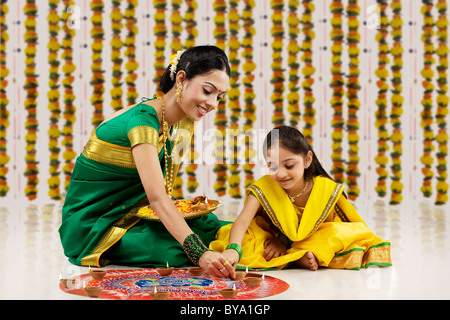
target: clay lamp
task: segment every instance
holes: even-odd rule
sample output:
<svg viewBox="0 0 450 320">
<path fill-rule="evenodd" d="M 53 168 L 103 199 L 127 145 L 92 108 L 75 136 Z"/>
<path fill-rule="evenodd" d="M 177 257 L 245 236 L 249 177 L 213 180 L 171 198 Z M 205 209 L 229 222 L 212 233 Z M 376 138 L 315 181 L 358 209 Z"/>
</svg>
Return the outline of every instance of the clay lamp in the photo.
<svg viewBox="0 0 450 320">
<path fill-rule="evenodd" d="M 263 273 L 262 277 L 258 276 L 259 275 L 254 275 L 246 277 L 243 280 L 248 287 L 255 287 L 259 285 L 264 279 L 264 275 Z"/>
<path fill-rule="evenodd" d="M 86 294 L 90 297 L 94 298 L 98 298 L 101 292 L 102 292 L 102 288 L 100 287 L 89 287 L 83 286 L 83 289 Z"/>
<path fill-rule="evenodd" d="M 236 280 L 240 281 L 243 280 L 246 276 L 248 272 L 248 267 L 246 267 L 246 271 L 236 271 L 235 274 L 235 278 L 232 280 Z"/>
<path fill-rule="evenodd" d="M 73 279 L 63 279 L 60 273 L 60 284 L 65 288 L 69 289 L 75 287 L 77 280 L 72 278 Z"/>
<path fill-rule="evenodd" d="M 192 276 L 201 276 L 204 272 L 204 270 L 202 268 L 198 267 L 190 267 L 188 270 Z"/>
<path fill-rule="evenodd" d="M 154 292 L 149 292 L 149 293 L 153 300 L 165 300 L 169 297 L 170 293 L 170 291 L 157 291 L 156 286 L 154 287 Z"/>
<path fill-rule="evenodd" d="M 167 267 L 162 267 L 156 268 L 157 272 L 162 276 L 165 276 L 169 275 L 173 272 L 174 268 L 175 267 L 169 267 L 168 261 L 167 263 Z"/>
<path fill-rule="evenodd" d="M 106 275 L 107 271 L 100 269 L 91 269 L 89 266 L 89 272 L 92 278 L 97 280 L 101 280 Z"/>
<path fill-rule="evenodd" d="M 220 289 L 220 294 L 225 298 L 231 299 L 235 298 L 238 293 L 238 291 L 235 286 L 234 284 L 233 287 L 234 288 L 226 288 Z"/>
</svg>

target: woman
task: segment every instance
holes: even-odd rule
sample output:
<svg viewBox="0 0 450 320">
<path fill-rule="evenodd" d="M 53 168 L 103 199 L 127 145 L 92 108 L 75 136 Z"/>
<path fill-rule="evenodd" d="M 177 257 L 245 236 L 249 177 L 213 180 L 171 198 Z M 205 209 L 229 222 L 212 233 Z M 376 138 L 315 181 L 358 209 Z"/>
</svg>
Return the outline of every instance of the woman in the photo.
<svg viewBox="0 0 450 320">
<path fill-rule="evenodd" d="M 233 275 L 234 271 L 227 261 L 226 255 L 211 251 L 207 247 L 219 228 L 228 223 L 220 221 L 212 213 L 186 222 L 176 208 L 170 196 L 174 178 L 177 174 L 180 156 L 187 148 L 194 128 L 194 123 L 216 108 L 220 99 L 226 94 L 230 73 L 228 59 L 224 52 L 215 46 L 197 46 L 173 56 L 161 80 L 160 87 L 164 95 L 156 99 L 143 99 L 141 103 L 129 106 L 116 112 L 97 127 L 75 164 L 62 212 L 62 224 L 59 230 L 65 254 L 73 264 L 87 266 L 101 266 L 109 263 L 139 266 L 185 266 L 193 263 L 203 268 L 208 273 L 223 277 Z M 139 219 L 134 215 L 139 207 L 149 203 L 163 223 Z"/>
<path fill-rule="evenodd" d="M 233 248 L 233 256 L 228 259 L 234 267 L 239 262 L 244 265 L 255 268 L 283 268 L 290 265 L 316 270 L 319 266 L 332 268 L 357 269 L 373 265 L 384 266 L 391 266 L 389 241 L 385 241 L 373 234 L 347 199 L 343 191 L 343 185 L 336 183 L 323 168 L 305 137 L 296 128 L 281 126 L 270 131 L 264 143 L 264 153 L 270 173 L 258 180 L 246 190 L 247 199 L 241 213 L 233 224 L 222 227 L 217 234 L 217 240 L 210 244 L 210 249 L 222 251 L 226 248 Z"/>
</svg>

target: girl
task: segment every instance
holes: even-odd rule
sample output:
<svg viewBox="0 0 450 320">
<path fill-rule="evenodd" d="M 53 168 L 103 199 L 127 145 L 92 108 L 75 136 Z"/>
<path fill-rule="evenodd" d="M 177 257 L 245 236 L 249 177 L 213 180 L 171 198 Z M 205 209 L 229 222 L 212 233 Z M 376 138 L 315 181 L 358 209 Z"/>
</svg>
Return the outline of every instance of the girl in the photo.
<svg viewBox="0 0 450 320">
<path fill-rule="evenodd" d="M 208 244 L 213 240 L 218 229 L 226 223 L 218 220 L 215 215 L 211 214 L 187 221 L 182 218 L 170 197 L 173 181 L 177 174 L 179 153 L 171 150 L 186 150 L 192 136 L 171 138 L 179 132 L 192 134 L 196 122 L 215 109 L 227 91 L 230 74 L 229 60 L 222 50 L 214 46 L 197 46 L 172 56 L 170 63 L 162 77 L 160 87 L 164 95 L 156 99 L 146 99 L 135 105 L 131 105 L 115 113 L 96 128 L 75 165 L 62 212 L 62 224 L 59 231 L 65 254 L 73 264 L 87 266 L 101 266 L 109 263 L 139 266 L 165 266 L 167 262 L 172 266 L 200 265 L 208 273 L 223 277 L 233 275 L 234 271 L 222 254 L 208 250 Z M 149 202 L 162 223 L 139 219 L 133 214 L 141 207 Z"/>
<path fill-rule="evenodd" d="M 323 168 L 305 137 L 297 129 L 286 126 L 280 126 L 269 132 L 264 143 L 264 154 L 270 173 L 258 180 L 246 189 L 246 199 L 243 209 L 233 224 L 222 227 L 218 232 L 217 240 L 211 243 L 210 248 L 214 250 L 234 249 L 233 255 L 227 258 L 234 267 L 239 263 L 254 268 L 283 268 L 289 265 L 316 270 L 320 267 L 356 269 L 373 265 L 390 266 L 390 243 L 381 239 L 373 234 L 347 199 L 343 191 L 343 185 L 336 183 Z"/>
</svg>

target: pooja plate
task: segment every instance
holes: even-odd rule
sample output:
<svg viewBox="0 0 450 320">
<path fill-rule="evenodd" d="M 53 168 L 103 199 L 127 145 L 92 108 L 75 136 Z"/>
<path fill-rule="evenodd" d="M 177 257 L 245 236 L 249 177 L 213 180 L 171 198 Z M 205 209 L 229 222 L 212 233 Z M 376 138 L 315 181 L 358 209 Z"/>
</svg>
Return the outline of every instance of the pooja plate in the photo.
<svg viewBox="0 0 450 320">
<path fill-rule="evenodd" d="M 182 200 L 175 200 L 173 201 L 178 210 L 182 216 L 186 219 L 190 219 L 202 216 L 206 214 L 210 213 L 214 211 L 222 205 L 222 202 L 218 200 L 208 199 L 208 205 L 206 209 L 200 210 L 195 211 L 195 207 L 199 205 L 193 204 L 192 199 L 184 199 Z M 157 221 L 161 221 L 149 204 L 148 206 L 141 207 L 135 214 L 137 217 L 148 220 Z M 204 204 L 203 202 L 199 204 Z"/>
</svg>

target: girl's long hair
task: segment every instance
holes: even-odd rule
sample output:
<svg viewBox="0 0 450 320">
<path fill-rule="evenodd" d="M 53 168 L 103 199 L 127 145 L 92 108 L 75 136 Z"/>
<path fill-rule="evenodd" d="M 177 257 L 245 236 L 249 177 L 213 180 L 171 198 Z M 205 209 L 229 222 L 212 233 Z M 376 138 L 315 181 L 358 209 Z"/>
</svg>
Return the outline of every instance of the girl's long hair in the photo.
<svg viewBox="0 0 450 320">
<path fill-rule="evenodd" d="M 267 150 L 270 149 L 272 143 L 277 143 L 277 141 L 285 148 L 293 153 L 305 157 L 310 150 L 313 156 L 313 159 L 310 166 L 305 170 L 304 174 L 305 180 L 318 176 L 323 176 L 335 181 L 326 170 L 322 166 L 313 149 L 305 137 L 300 131 L 293 127 L 282 125 L 271 130 L 266 137 L 263 146 L 263 152 L 265 159 L 267 156 Z"/>
</svg>

